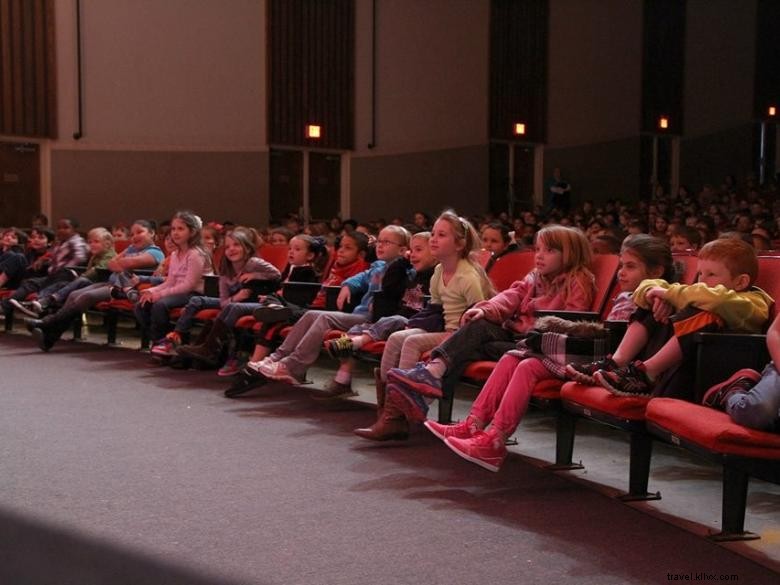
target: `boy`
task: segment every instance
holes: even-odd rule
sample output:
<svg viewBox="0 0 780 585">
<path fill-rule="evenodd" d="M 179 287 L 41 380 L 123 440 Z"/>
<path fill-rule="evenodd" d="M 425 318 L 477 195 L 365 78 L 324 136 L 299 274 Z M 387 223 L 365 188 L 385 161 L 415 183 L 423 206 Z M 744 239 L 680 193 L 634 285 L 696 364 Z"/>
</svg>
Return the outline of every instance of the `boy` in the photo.
<svg viewBox="0 0 780 585">
<path fill-rule="evenodd" d="M 767 365 L 762 374 L 750 369 L 741 369 L 724 382 L 713 387 L 706 392 L 703 398 L 703 404 L 726 412 L 735 423 L 748 427 L 769 432 L 780 432 L 780 377 L 776 366 L 780 363 L 780 313 L 767 331 L 767 345 L 772 361 Z"/>
<path fill-rule="evenodd" d="M 630 326 L 614 355 L 600 364 L 601 368 L 592 374 L 596 382 L 611 392 L 620 395 L 662 395 L 691 400 L 693 385 L 693 335 L 698 332 L 728 331 L 759 333 L 767 319 L 773 300 L 762 290 L 752 285 L 757 275 L 758 263 L 754 249 L 740 239 L 718 239 L 701 247 L 698 258 L 699 282 L 692 285 L 670 284 L 663 280 L 644 280 L 634 293 L 633 298 L 639 308 L 632 317 Z M 635 359 L 642 351 L 651 357 L 643 360 Z M 661 343 L 661 348 L 653 351 Z"/>
<path fill-rule="evenodd" d="M 294 384 L 301 384 L 305 378 L 307 368 L 318 359 L 326 333 L 332 329 L 348 330 L 352 326 L 366 322 L 369 318 L 374 294 L 382 288 L 383 277 L 389 264 L 406 254 L 411 235 L 405 228 L 398 226 L 387 226 L 380 233 L 376 243 L 377 260 L 365 271 L 344 281 L 337 299 L 338 312 L 310 310 L 298 321 L 281 346 L 261 362 L 249 362 L 248 369 L 253 370 L 268 379 Z M 344 361 L 325 391 L 330 396 L 336 397 L 351 394 L 351 363 Z M 350 313 L 340 312 L 353 296 L 362 295 L 359 305 Z"/>
<path fill-rule="evenodd" d="M 701 235 L 696 229 L 686 226 L 674 226 L 669 240 L 672 253 L 681 253 L 693 251 L 697 251 L 700 247 L 701 243 Z"/>
<path fill-rule="evenodd" d="M 2 301 L 3 312 L 7 313 L 13 308 L 22 308 L 21 302 L 31 293 L 38 293 L 41 297 L 60 289 L 62 282 L 69 282 L 75 279 L 77 275 L 67 267 L 84 264 L 88 256 L 88 248 L 86 243 L 76 230 L 79 224 L 74 218 L 63 218 L 58 221 L 56 232 L 57 242 L 50 252 L 50 261 L 46 276 L 25 279 L 11 297 Z"/>
</svg>

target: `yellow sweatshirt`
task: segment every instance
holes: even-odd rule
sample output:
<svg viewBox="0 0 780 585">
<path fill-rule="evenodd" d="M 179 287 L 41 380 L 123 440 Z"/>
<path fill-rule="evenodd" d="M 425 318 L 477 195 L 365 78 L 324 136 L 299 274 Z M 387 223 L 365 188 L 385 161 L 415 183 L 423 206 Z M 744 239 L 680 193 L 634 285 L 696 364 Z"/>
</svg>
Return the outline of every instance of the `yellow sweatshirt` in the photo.
<svg viewBox="0 0 780 585">
<path fill-rule="evenodd" d="M 769 310 L 774 301 L 767 293 L 756 286 L 742 292 L 731 290 L 722 285 L 711 288 L 702 283 L 697 283 L 692 285 L 672 284 L 660 279 L 649 279 L 641 282 L 633 294 L 634 301 L 638 307 L 650 309 L 651 305 L 646 299 L 647 292 L 654 287 L 662 287 L 667 291 L 665 300 L 678 310 L 690 306 L 713 313 L 723 319 L 728 331 L 756 333 L 761 331 L 769 316 Z"/>
</svg>

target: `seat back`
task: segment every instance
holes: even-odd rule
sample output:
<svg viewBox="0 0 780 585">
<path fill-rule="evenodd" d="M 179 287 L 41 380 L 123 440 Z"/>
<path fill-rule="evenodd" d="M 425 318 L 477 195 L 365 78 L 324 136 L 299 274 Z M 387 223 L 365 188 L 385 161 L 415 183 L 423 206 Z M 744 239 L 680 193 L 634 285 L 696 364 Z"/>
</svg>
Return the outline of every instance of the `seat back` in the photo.
<svg viewBox="0 0 780 585">
<path fill-rule="evenodd" d="M 118 240 L 114 242 L 114 248 L 117 254 L 121 253 L 122 252 L 128 248 L 131 243 L 131 240 L 127 239 L 129 240 Z"/>
<path fill-rule="evenodd" d="M 678 273 L 678 279 L 681 284 L 693 284 L 697 281 L 698 271 L 698 256 L 694 253 L 682 252 L 682 253 L 673 253 L 673 260 Z"/>
<path fill-rule="evenodd" d="M 756 280 L 755 285 L 762 289 L 776 301 L 770 311 L 770 316 L 769 323 L 771 323 L 777 313 L 778 300 L 780 300 L 780 256 L 760 256 L 758 259 L 758 276 Z"/>
<path fill-rule="evenodd" d="M 283 271 L 287 265 L 288 259 L 289 247 L 282 245 L 263 244 L 258 250 L 258 255 L 263 259 L 275 266 L 278 270 Z"/>
<path fill-rule="evenodd" d="M 489 262 L 493 255 L 491 251 L 484 249 L 480 249 L 476 254 L 477 260 L 482 267 L 485 268 Z"/>
<path fill-rule="evenodd" d="M 591 268 L 595 278 L 596 291 L 591 308 L 593 312 L 603 315 L 606 308 L 616 281 L 619 262 L 619 256 L 615 254 L 596 254 L 593 258 L 593 262 Z"/>
<path fill-rule="evenodd" d="M 525 277 L 534 266 L 535 260 L 535 255 L 533 251 L 519 251 L 510 253 L 500 257 L 496 260 L 488 273 L 488 276 L 498 292 L 508 289 L 512 283 Z"/>
</svg>

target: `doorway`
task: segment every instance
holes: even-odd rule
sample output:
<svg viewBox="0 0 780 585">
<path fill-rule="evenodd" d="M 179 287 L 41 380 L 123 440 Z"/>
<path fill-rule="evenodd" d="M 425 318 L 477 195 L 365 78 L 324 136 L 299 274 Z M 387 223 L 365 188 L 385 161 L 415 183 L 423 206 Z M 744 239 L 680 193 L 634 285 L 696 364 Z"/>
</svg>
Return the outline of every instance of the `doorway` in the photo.
<svg viewBox="0 0 780 585">
<path fill-rule="evenodd" d="M 338 153 L 307 150 L 272 149 L 270 153 L 270 217 L 276 220 L 282 220 L 289 214 L 296 214 L 306 222 L 318 220 L 327 220 L 341 213 L 342 156 Z"/>
<path fill-rule="evenodd" d="M 40 165 L 39 146 L 34 143 L 14 143 L 0 142 L 0 225 L 26 227 L 30 225 L 32 216 L 40 212 Z"/>
<path fill-rule="evenodd" d="M 490 146 L 490 170 L 489 201 L 490 211 L 496 215 L 502 212 L 508 212 L 510 216 L 515 216 L 519 210 L 532 210 L 534 205 L 535 171 L 536 166 L 535 145 L 527 144 L 492 142 Z"/>
</svg>

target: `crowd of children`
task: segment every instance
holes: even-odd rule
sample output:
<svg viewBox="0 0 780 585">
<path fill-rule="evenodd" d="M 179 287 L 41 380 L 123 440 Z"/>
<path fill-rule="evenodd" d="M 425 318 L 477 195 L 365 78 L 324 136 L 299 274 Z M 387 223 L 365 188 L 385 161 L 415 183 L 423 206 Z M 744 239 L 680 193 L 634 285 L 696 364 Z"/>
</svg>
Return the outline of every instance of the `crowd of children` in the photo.
<svg viewBox="0 0 780 585">
<path fill-rule="evenodd" d="M 300 385 L 324 348 L 339 364 L 331 381 L 316 394 L 325 401 L 354 395 L 351 383 L 356 353 L 369 344 L 385 341 L 380 366 L 375 370 L 378 414 L 372 425 L 354 430 L 359 437 L 377 441 L 407 439 L 413 422 L 422 422 L 457 455 L 496 472 L 506 457 L 506 442 L 522 420 L 537 382 L 563 376 L 582 383 L 600 385 L 616 395 L 672 396 L 692 401 L 693 334 L 703 331 L 761 332 L 767 324 L 774 299 L 755 286 L 758 267 L 756 250 L 770 249 L 777 234 L 778 206 L 773 196 L 749 187 L 744 198 L 726 186 L 720 192 L 706 187 L 695 197 L 684 188 L 672 197 L 661 192 L 633 209 L 614 201 L 597 210 L 588 201 L 568 216 L 553 208 L 542 223 L 539 210 L 526 212 L 516 222 L 500 214 L 471 221 L 447 210 L 433 220 L 420 211 L 408 225 L 400 220 L 370 224 L 336 220 L 303 226 L 296 217 L 265 232 L 229 223 L 205 225 L 192 211 L 178 211 L 160 234 L 150 220 L 89 230 L 85 241 L 74 218 L 61 218 L 54 233 L 39 225 L 29 232 L 7 227 L 0 235 L 0 302 L 6 319 L 18 310 L 42 350 L 49 351 L 77 317 L 101 301 L 127 299 L 140 326 L 152 342 L 151 353 L 163 362 L 181 367 L 193 362 L 219 368 L 219 375 L 236 376 L 225 396 L 236 397 L 269 381 Z M 596 292 L 592 264 L 593 253 L 619 253 L 618 294 L 608 319 L 628 320 L 627 332 L 614 353 L 591 363 L 572 363 L 560 372 L 543 359 L 522 350 L 522 341 L 537 324 L 536 310 L 588 311 Z M 743 369 L 705 394 L 704 404 L 725 410 L 737 423 L 766 430 L 780 430 L 780 383 L 775 365 L 780 357 L 780 316 L 768 329 L 768 347 L 773 360 L 762 373 Z M 492 359 L 498 362 L 464 421 L 447 426 L 427 419 L 428 404 L 458 380 L 468 362 Z M 495 291 L 485 271 L 504 255 L 532 247 L 534 267 L 505 290 Z M 327 310 L 324 288 L 304 307 L 285 297 L 285 285 L 301 282 L 339 287 L 335 311 Z M 698 253 L 698 283 L 677 283 L 672 252 Z M 262 243 L 287 247 L 287 266 L 281 271 L 257 254 Z M 260 324 L 251 340 L 235 331 L 239 319 L 252 315 Z M 189 339 L 196 315 L 209 308 L 215 312 L 196 340 Z M 205 295 L 205 278 L 218 276 L 218 296 Z M 327 339 L 333 329 L 344 332 L 341 338 Z M 118 255 L 114 245 L 127 240 Z M 171 310 L 182 309 L 173 322 Z M 167 254 L 156 243 L 165 242 Z"/>
</svg>

